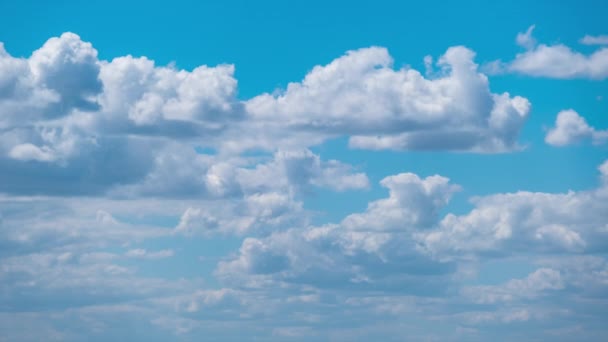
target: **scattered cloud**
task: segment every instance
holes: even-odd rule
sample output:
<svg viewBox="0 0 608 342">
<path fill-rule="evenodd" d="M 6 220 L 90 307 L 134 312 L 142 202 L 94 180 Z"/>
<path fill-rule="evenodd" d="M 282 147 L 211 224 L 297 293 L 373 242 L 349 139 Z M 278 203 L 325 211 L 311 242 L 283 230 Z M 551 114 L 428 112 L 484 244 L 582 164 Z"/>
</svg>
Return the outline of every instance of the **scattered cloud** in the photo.
<svg viewBox="0 0 608 342">
<path fill-rule="evenodd" d="M 535 26 L 533 25 L 524 33 L 518 33 L 516 40 L 517 44 L 525 48 L 524 52 L 517 54 L 513 60 L 507 63 L 493 62 L 484 70 L 495 71 L 503 71 L 527 75 L 535 77 L 541 77 L 561 79 L 583 79 L 602 80 L 608 78 L 608 48 L 602 47 L 587 55 L 576 51 L 562 43 L 548 45 L 544 44 L 538 44 L 532 35 Z M 586 36 L 581 39 L 581 43 L 589 45 L 602 45 L 603 37 Z M 495 66 L 501 66 L 498 70 Z"/>
<path fill-rule="evenodd" d="M 593 127 L 589 126 L 585 119 L 575 111 L 570 109 L 571 110 L 564 110 L 559 112 L 556 119 L 555 127 L 550 128 L 545 137 L 545 143 L 555 146 L 561 146 L 570 145 L 585 140 L 591 140 L 593 144 L 601 144 L 608 141 L 608 130 L 598 130 Z"/>
<path fill-rule="evenodd" d="M 443 329 L 457 337 L 487 339 L 487 332 L 547 319 L 575 322 L 562 327 L 594 334 L 603 323 L 608 268 L 605 258 L 608 211 L 608 160 L 600 166 L 600 184 L 594 189 L 559 193 L 529 192 L 499 193 L 473 198 L 470 212 L 451 213 L 450 201 L 462 188 L 444 176 L 405 172 L 376 178 L 360 170 L 362 164 L 375 162 L 351 158 L 349 163 L 329 158 L 319 144 L 344 136 L 352 149 L 492 153 L 520 151 L 519 136 L 532 108 L 527 98 L 492 91 L 489 80 L 475 62 L 475 51 L 460 45 L 448 48 L 441 57 L 424 56 L 424 73 L 409 67 L 396 68 L 387 48 L 373 46 L 347 52 L 325 65 L 314 66 L 302 79 L 274 92 L 240 99 L 234 65 L 200 66 L 187 70 L 158 65 L 146 57 L 124 56 L 102 61 L 93 45 L 70 32 L 48 40 L 28 57 L 12 57 L 0 43 L 0 288 L 0 329 L 7 339 L 112 340 L 119 338 L 154 340 L 199 340 L 201 335 L 222 339 L 326 339 L 345 340 L 370 339 L 380 331 L 391 331 L 396 340 L 428 338 L 428 326 L 445 321 Z M 534 40 L 534 25 L 515 39 L 526 50 L 511 63 L 495 62 L 492 69 L 558 78 L 606 78 L 605 47 L 585 56 L 563 45 L 543 45 Z M 307 205 L 307 198 L 330 191 L 338 198 L 375 194 L 376 179 L 387 194 L 332 222 L 319 222 Z M 608 139 L 606 131 L 593 128 L 572 109 L 560 112 L 544 140 L 551 145 L 565 145 L 588 139 L 597 145 Z M 477 275 L 490 261 L 523 258 L 532 271 L 496 283 Z M 605 36 L 585 36 L 580 43 L 602 46 Z M 528 331 L 533 338 L 545 334 L 540 325 Z M 587 317 L 581 307 L 594 309 L 598 317 Z"/>
<path fill-rule="evenodd" d="M 589 35 L 585 35 L 584 37 L 580 39 L 579 43 L 586 45 L 608 45 L 608 35 L 601 35 L 595 36 Z"/>
</svg>

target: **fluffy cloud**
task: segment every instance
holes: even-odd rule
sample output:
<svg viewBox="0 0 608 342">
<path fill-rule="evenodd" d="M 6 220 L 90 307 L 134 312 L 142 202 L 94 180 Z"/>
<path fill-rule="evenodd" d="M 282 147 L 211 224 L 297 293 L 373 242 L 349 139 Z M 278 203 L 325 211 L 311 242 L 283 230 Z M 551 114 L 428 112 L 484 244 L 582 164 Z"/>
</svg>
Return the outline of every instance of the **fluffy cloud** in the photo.
<svg viewBox="0 0 608 342">
<path fill-rule="evenodd" d="M 243 282 L 249 286 L 257 287 L 280 282 L 307 284 L 323 287 L 347 286 L 356 289 L 376 288 L 395 289 L 406 284 L 410 291 L 441 291 L 441 286 L 431 284 L 452 269 L 452 265 L 435 262 L 417 252 L 411 235 L 418 229 L 428 228 L 438 216 L 438 211 L 458 188 L 443 177 L 433 176 L 422 179 L 413 174 L 400 174 L 382 179 L 381 184 L 389 189 L 389 198 L 371 202 L 365 212 L 347 216 L 341 223 L 275 232 L 264 238 L 249 238 L 244 240 L 237 258 L 219 263 L 217 271 L 219 277 L 229 282 Z"/>
<path fill-rule="evenodd" d="M 507 71 L 524 74 L 537 77 L 545 77 L 563 79 L 569 79 L 580 78 L 600 80 L 604 79 L 608 77 L 608 48 L 600 48 L 589 55 L 578 52 L 563 44 L 548 45 L 544 44 L 536 44 L 536 40 L 532 37 L 533 25 L 526 32 L 518 34 L 517 39 L 517 43 L 526 48 L 525 52 L 516 55 L 515 59 L 505 65 Z M 599 44 L 603 41 L 601 37 L 594 37 L 586 36 L 580 41 L 584 44 Z"/>
<path fill-rule="evenodd" d="M 440 69 L 435 78 L 426 78 L 412 68 L 392 69 L 392 59 L 386 49 L 375 47 L 352 51 L 325 66 L 317 66 L 299 83 L 293 83 L 279 95 L 262 94 L 247 101 L 237 99 L 237 83 L 232 65 L 200 66 L 190 71 L 157 65 L 145 57 L 123 56 L 109 61 L 99 60 L 93 46 L 70 32 L 49 40 L 28 58 L 14 58 L 0 47 L 0 109 L 4 114 L 0 120 L 0 165 L 8 180 L 0 186 L 2 192 L 20 194 L 104 194 L 110 191 L 118 195 L 133 193 L 176 196 L 191 196 L 212 188 L 221 193 L 232 192 L 216 180 L 230 173 L 220 160 L 202 180 L 196 173 L 204 162 L 193 153 L 193 146 L 214 147 L 225 157 L 242 151 L 261 148 L 275 153 L 278 146 L 288 151 L 300 150 L 340 135 L 350 136 L 350 146 L 358 148 L 381 149 L 441 149 L 482 152 L 498 152 L 517 148 L 517 135 L 528 114 L 530 103 L 522 97 L 490 93 L 487 77 L 477 71 L 473 51 L 463 47 L 451 47 L 437 62 Z M 282 163 L 301 163 L 292 165 L 289 177 L 298 177 L 308 185 L 332 188 L 339 191 L 367 187 L 367 179 L 361 174 L 346 175 L 349 167 L 332 160 L 324 165 L 313 156 L 292 157 L 285 154 Z M 162 173 L 167 173 L 168 165 L 179 170 L 175 175 L 181 181 L 168 183 Z M 196 179 L 199 183 L 191 187 L 187 179 Z"/>
<path fill-rule="evenodd" d="M 7 193 L 36 194 L 100 194 L 115 186 L 140 181 L 153 170 L 157 156 L 167 150 L 167 135 L 182 141 L 190 139 L 209 139 L 224 129 L 228 122 L 240 119 L 243 115 L 242 105 L 236 98 L 236 81 L 233 76 L 234 68 L 228 64 L 215 67 L 200 66 L 191 71 L 180 70 L 170 67 L 157 67 L 147 58 L 119 57 L 110 62 L 98 60 L 96 51 L 89 42 L 83 42 L 76 34 L 66 33 L 59 37 L 51 38 L 28 58 L 13 58 L 0 45 L 0 110 L 3 114 L 0 120 L 0 167 L 7 178 L 0 190 Z M 179 146 L 182 151 L 191 150 L 194 146 L 190 143 Z"/>
<path fill-rule="evenodd" d="M 409 68 L 394 70 L 392 59 L 385 48 L 374 47 L 352 51 L 324 66 L 317 66 L 299 83 L 291 83 L 285 91 L 276 95 L 264 94 L 247 101 L 247 109 L 257 121 L 265 121 L 272 125 L 278 122 L 290 132 L 306 131 L 334 135 L 351 135 L 350 146 L 358 148 L 375 149 L 422 150 L 433 149 L 494 152 L 515 149 L 517 135 L 528 115 L 530 104 L 525 98 L 507 94 L 494 94 L 490 92 L 487 78 L 477 71 L 477 65 L 473 62 L 474 52 L 464 47 L 450 47 L 438 62 L 441 72 L 437 78 L 427 79 L 417 71 Z"/>
<path fill-rule="evenodd" d="M 371 202 L 364 213 L 350 215 L 344 219 L 343 224 L 349 230 L 378 231 L 402 230 L 408 228 L 430 227 L 438 217 L 439 212 L 448 202 L 451 197 L 461 187 L 449 183 L 449 179 L 436 175 L 422 179 L 413 173 L 404 173 L 384 178 L 379 184 L 389 189 L 389 198 Z"/>
<path fill-rule="evenodd" d="M 556 119 L 555 126 L 550 129 L 545 137 L 545 143 L 555 146 L 560 146 L 569 145 L 585 139 L 589 139 L 595 144 L 600 144 L 608 140 L 608 130 L 598 130 L 588 125 L 585 119 L 573 110 L 564 110 L 559 112 Z"/>
<path fill-rule="evenodd" d="M 600 167 L 603 184 L 595 190 L 555 194 L 533 193 L 497 194 L 476 199 L 474 210 L 465 215 L 442 214 L 458 187 L 440 175 L 423 177 L 408 172 L 386 177 L 379 182 L 389 195 L 370 202 L 365 210 L 348 215 L 336 223 L 314 223 L 304 204 L 307 196 L 321 188 L 339 191 L 370 189 L 369 178 L 355 166 L 323 158 L 307 149 L 332 137 L 349 136 L 351 148 L 416 150 L 425 149 L 495 152 L 517 149 L 517 137 L 531 106 L 525 98 L 491 92 L 487 78 L 478 71 L 473 52 L 463 47 L 450 47 L 434 66 L 432 57 L 425 57 L 426 76 L 408 67 L 396 70 L 386 49 L 375 47 L 352 51 L 324 66 L 317 66 L 302 80 L 275 94 L 264 94 L 245 101 L 238 99 L 233 65 L 200 66 L 190 71 L 159 65 L 144 57 L 123 56 L 109 61 L 99 60 L 92 45 L 69 33 L 49 40 L 28 58 L 14 58 L 0 47 L 0 209 L 0 328 L 9 339 L 114 340 L 118 337 L 144 340 L 198 339 L 204 335 L 217 339 L 284 338 L 354 340 L 377 336 L 377 332 L 394 332 L 395 339 L 428 337 L 428 326 L 450 318 L 445 331 L 486 339 L 482 329 L 491 324 L 520 324 L 557 314 L 579 322 L 581 310 L 560 310 L 560 302 L 572 308 L 591 308 L 603 318 L 607 264 L 599 252 L 605 250 L 608 161 Z M 474 276 L 490 256 L 525 256 L 537 270 L 527 276 L 488 285 Z M 554 134 L 593 137 L 599 132 L 582 125 L 557 123 Z M 517 40 L 519 44 L 536 49 L 531 29 Z M 584 328 L 593 328 L 594 320 L 586 320 Z"/>
<path fill-rule="evenodd" d="M 581 253 L 585 251 L 598 251 L 606 248 L 605 239 L 608 230 L 606 224 L 608 210 L 607 201 L 608 191 L 606 173 L 606 162 L 599 168 L 602 177 L 600 186 L 593 190 L 557 194 L 547 193 L 536 193 L 523 191 L 505 194 L 497 194 L 476 198 L 473 202 L 476 208 L 464 215 L 447 214 L 441 221 L 435 230 L 418 234 L 421 249 L 441 259 L 468 258 L 476 255 L 495 256 L 504 256 L 516 253 L 538 253 L 559 251 L 561 253 Z"/>
<path fill-rule="evenodd" d="M 102 91 L 102 84 L 98 78 L 99 70 L 97 59 L 97 52 L 90 43 L 82 42 L 76 34 L 64 33 L 61 37 L 51 38 L 39 49 L 33 52 L 29 59 L 15 58 L 9 55 L 4 49 L 3 45 L 0 45 L 0 99 L 0 108 L 3 114 L 0 123 L 0 127 L 4 129 L 34 123 L 38 120 L 48 120 L 67 115 L 72 109 L 89 110 L 95 110 L 100 109 L 94 98 Z"/>
<path fill-rule="evenodd" d="M 241 105 L 236 99 L 236 90 L 237 82 L 233 77 L 234 65 L 221 65 L 216 67 L 200 66 L 191 71 L 177 70 L 171 67 L 156 67 L 154 62 L 144 57 L 137 58 L 128 56 L 116 58 L 110 62 L 102 62 L 99 77 L 104 85 L 104 91 L 99 100 L 106 114 L 103 123 L 109 129 L 126 130 L 142 134 L 164 134 L 168 135 L 201 133 L 221 129 L 223 124 L 242 115 Z M 185 122 L 194 127 L 189 130 Z"/>
<path fill-rule="evenodd" d="M 297 150 L 280 150 L 274 154 L 273 161 L 267 164 L 258 164 L 255 168 L 238 170 L 236 176 L 245 187 L 261 190 L 269 186 L 288 188 L 289 192 L 301 190 L 314 186 L 332 189 L 338 191 L 342 191 L 350 189 L 364 189 L 369 187 L 368 177 L 363 173 L 355 173 L 353 167 L 335 160 L 322 161 L 319 156 L 306 149 Z"/>
</svg>

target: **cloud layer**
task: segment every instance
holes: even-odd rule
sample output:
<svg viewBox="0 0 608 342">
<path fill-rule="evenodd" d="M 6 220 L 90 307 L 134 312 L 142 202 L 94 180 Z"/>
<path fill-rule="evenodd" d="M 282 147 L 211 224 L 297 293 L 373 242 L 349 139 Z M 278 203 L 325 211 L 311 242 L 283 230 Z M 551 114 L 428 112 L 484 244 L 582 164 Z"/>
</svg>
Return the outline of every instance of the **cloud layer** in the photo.
<svg viewBox="0 0 608 342">
<path fill-rule="evenodd" d="M 49 40 L 27 58 L 12 57 L 0 44 L 0 318 L 1 340 L 200 340 L 201 335 L 218 340 L 369 340 L 381 335 L 402 339 L 486 340 L 503 331 L 507 339 L 517 339 L 521 327 L 528 338 L 545 338 L 550 335 L 595 339 L 605 333 L 607 265 L 608 161 L 600 165 L 599 185 L 593 189 L 553 193 L 524 191 L 489 194 L 471 199 L 471 207 L 454 212 L 453 200 L 464 189 L 445 174 L 417 174 L 405 163 L 399 171 L 369 176 L 364 169 L 378 160 L 335 160 L 325 141 L 345 137 L 351 149 L 491 153 L 520 151 L 519 135 L 532 109 L 526 97 L 491 91 L 489 78 L 479 70 L 473 49 L 451 46 L 435 60 L 425 56 L 426 73 L 408 67 L 397 68 L 387 49 L 375 46 L 349 51 L 326 64 L 314 66 L 301 81 L 289 83 L 286 88 L 244 99 L 239 98 L 234 65 L 200 66 L 188 71 L 160 65 L 145 57 L 124 56 L 100 61 L 96 48 L 71 32 Z M 537 45 L 532 28 L 517 36 L 517 43 L 527 49 L 507 66 L 509 71 L 559 78 L 603 78 L 603 47 L 587 57 L 561 45 Z M 566 145 L 589 138 L 595 145 L 606 141 L 606 132 L 592 127 L 572 109 L 560 112 L 544 140 L 551 145 Z M 315 200 L 337 207 L 362 200 L 362 207 L 330 219 L 310 203 Z M 603 36 L 583 38 L 583 44 L 603 44 Z M 505 270 L 499 277 L 483 278 L 495 269 Z"/>
</svg>

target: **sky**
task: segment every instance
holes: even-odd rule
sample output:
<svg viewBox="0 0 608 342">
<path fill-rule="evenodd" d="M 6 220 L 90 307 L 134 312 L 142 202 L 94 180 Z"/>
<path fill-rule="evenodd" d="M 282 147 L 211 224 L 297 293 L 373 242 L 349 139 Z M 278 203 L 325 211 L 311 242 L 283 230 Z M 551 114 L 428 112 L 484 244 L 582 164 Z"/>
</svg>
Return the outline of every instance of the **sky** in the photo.
<svg viewBox="0 0 608 342">
<path fill-rule="evenodd" d="M 608 80 L 608 4 L 604 1 L 449 1 L 433 2 L 375 1 L 147 1 L 6 1 L 0 2 L 0 341 L 369 341 L 539 341 L 604 341 L 608 335 Z"/>
</svg>

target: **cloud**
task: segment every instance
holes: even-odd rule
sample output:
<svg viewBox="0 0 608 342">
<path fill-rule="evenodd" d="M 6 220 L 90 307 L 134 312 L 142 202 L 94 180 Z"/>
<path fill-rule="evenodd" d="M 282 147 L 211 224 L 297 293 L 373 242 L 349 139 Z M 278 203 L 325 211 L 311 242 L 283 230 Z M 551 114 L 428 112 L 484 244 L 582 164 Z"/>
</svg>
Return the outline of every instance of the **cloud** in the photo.
<svg viewBox="0 0 608 342">
<path fill-rule="evenodd" d="M 404 173 L 384 178 L 379 184 L 389 189 L 389 198 L 371 202 L 364 213 L 350 215 L 344 219 L 343 224 L 348 229 L 354 230 L 375 231 L 399 230 L 409 227 L 430 227 L 438 217 L 439 211 L 446 205 L 453 194 L 461 189 L 460 187 L 449 183 L 449 179 L 436 175 L 422 179 L 413 173 Z"/>
<path fill-rule="evenodd" d="M 452 46 L 440 58 L 425 57 L 426 75 L 407 67 L 395 69 L 389 52 L 380 46 L 350 51 L 326 65 L 315 66 L 302 80 L 274 93 L 239 100 L 234 66 L 225 64 L 182 70 L 172 66 L 160 66 L 146 57 L 125 56 L 101 61 L 92 45 L 71 32 L 51 39 L 27 58 L 14 58 L 0 47 L 0 196 L 0 328 L 9 339 L 136 340 L 200 339 L 202 335 L 218 340 L 291 338 L 351 340 L 370 339 L 389 332 L 396 340 L 429 338 L 428 327 L 441 320 L 444 332 L 484 340 L 505 324 L 527 327 L 533 320 L 561 317 L 582 326 L 589 337 L 603 324 L 606 273 L 605 249 L 608 161 L 600 166 L 601 184 L 595 189 L 577 192 L 492 194 L 475 199 L 472 212 L 446 215 L 446 207 L 460 187 L 441 175 L 422 176 L 406 172 L 384 177 L 379 183 L 389 194 L 333 223 L 318 222 L 305 204 L 309 195 L 327 189 L 338 192 L 371 189 L 369 177 L 358 167 L 311 152 L 310 148 L 334 137 L 347 137 L 352 148 L 410 150 L 452 150 L 490 153 L 518 150 L 518 136 L 531 108 L 527 98 L 492 93 L 487 77 L 479 72 L 472 49 Z M 494 259 L 525 258 L 533 273 L 514 275 L 505 267 L 504 282 L 484 282 L 483 269 Z M 557 123 L 554 130 L 567 139 L 592 138 L 599 132 L 585 124 Z M 520 44 L 537 50 L 531 29 L 517 40 Z M 522 331 L 534 338 L 543 336 L 544 327 Z M 241 246 L 222 255 L 233 244 Z"/>
<path fill-rule="evenodd" d="M 562 193 L 547 193 L 519 191 L 515 193 L 495 194 L 474 199 L 475 208 L 465 215 L 448 214 L 441 221 L 435 230 L 418 233 L 420 248 L 430 254 L 440 259 L 449 260 L 454 258 L 461 259 L 480 257 L 502 257 L 524 252 L 539 254 L 554 252 L 565 254 L 575 254 L 587 251 L 597 251 L 605 248 L 604 240 L 607 233 L 606 224 L 608 209 L 605 204 L 608 195 L 604 164 L 600 168 L 602 177 L 600 186 L 594 190 Z"/>
<path fill-rule="evenodd" d="M 47 145 L 41 148 L 31 144 L 27 143 L 14 146 L 9 153 L 9 157 L 19 160 L 25 161 L 29 160 L 46 161 L 53 161 L 56 157 L 50 150 Z"/>
<path fill-rule="evenodd" d="M 307 149 L 296 149 L 294 150 L 279 150 L 273 156 L 273 161 L 266 164 L 258 164 L 255 168 L 238 170 L 236 176 L 244 187 L 260 190 L 272 184 L 282 187 L 287 188 L 289 192 L 300 191 L 306 191 L 312 187 L 328 188 L 337 191 L 342 191 L 354 189 L 365 189 L 369 187 L 369 180 L 364 173 L 356 172 L 352 166 L 340 162 L 336 160 L 322 161 L 320 157 Z"/>
<path fill-rule="evenodd" d="M 95 96 L 102 92 L 102 84 L 98 77 L 99 73 L 99 66 L 97 58 L 97 52 L 90 43 L 81 41 L 79 36 L 72 33 L 64 33 L 58 38 L 51 38 L 39 49 L 35 51 L 28 60 L 32 75 L 36 84 L 46 88 L 58 94 L 61 100 L 56 106 L 60 107 L 57 113 L 67 113 L 66 109 L 72 108 L 86 110 L 95 110 L 99 108 L 95 100 Z M 57 114 L 48 112 L 51 117 Z"/>
<path fill-rule="evenodd" d="M 605 199 L 599 195 L 606 183 L 591 192 L 596 196 L 585 200 L 587 192 L 577 193 L 565 202 L 553 203 L 551 193 L 538 197 L 553 207 L 550 212 L 534 202 L 531 209 L 513 209 L 503 201 L 500 208 L 506 217 L 527 213 L 549 223 L 534 232 L 525 221 L 520 229 L 512 228 L 512 236 L 541 233 L 542 237 L 521 248 L 511 244 L 499 246 L 508 255 L 523 256 L 537 267 L 528 275 L 496 284 L 470 284 L 475 278 L 462 279 L 458 273 L 467 260 L 440 260 L 419 248 L 418 234 L 432 233 L 442 222 L 442 209 L 459 188 L 442 176 L 421 177 L 410 172 L 385 177 L 380 183 L 389 190 L 387 197 L 370 202 L 364 211 L 348 215 L 339 223 L 314 226 L 303 222 L 287 229 L 280 223 L 258 236 L 246 236 L 236 254 L 223 257 L 217 266 L 218 288 L 207 288 L 197 279 L 167 279 L 139 274 L 138 267 L 121 262 L 148 262 L 137 258 L 158 258 L 169 255 L 175 249 L 146 249 L 139 247 L 149 240 L 172 236 L 174 229 L 127 222 L 121 219 L 130 213 L 132 221 L 153 215 L 178 217 L 186 211 L 192 222 L 201 224 L 207 215 L 228 219 L 237 217 L 227 209 L 229 201 L 213 200 L 152 198 L 131 200 L 32 198 L 3 198 L 1 248 L 4 309 L 25 324 L 24 308 L 39 315 L 31 321 L 43 320 L 53 332 L 75 336 L 89 336 L 94 328 L 99 339 L 129 335 L 135 320 L 146 331 L 165 338 L 194 338 L 204 332 L 209 336 L 227 337 L 226 326 L 263 339 L 275 330 L 290 332 L 294 324 L 308 328 L 293 330 L 299 332 L 315 331 L 315 337 L 377 335 L 376 326 L 382 321 L 386 329 L 403 330 L 399 322 L 414 320 L 417 325 L 440 321 L 450 327 L 474 327 L 481 338 L 508 326 L 525 327 L 528 335 L 543 336 L 547 333 L 531 324 L 565 321 L 563 328 L 580 321 L 580 311 L 593 310 L 598 313 L 584 322 L 590 329 L 585 336 L 595 336 L 604 311 L 601 300 L 605 295 L 606 261 L 596 253 L 605 249 Z M 570 246 L 566 239 L 557 238 L 571 231 L 577 233 L 586 244 L 584 249 L 545 254 L 557 245 L 558 251 Z M 280 198 L 267 191 L 251 208 L 266 212 L 261 202 L 280 202 Z M 208 236 L 191 242 L 204 249 Z M 171 259 L 181 263 L 186 253 L 176 252 Z M 476 232 L 463 241 L 473 242 L 484 235 Z M 0 314 L 0 325 L 13 321 Z M 164 240 L 185 249 L 180 241 Z M 551 220 L 560 221 L 564 229 L 554 226 Z M 266 166 L 284 158 L 275 156 Z M 603 163 L 599 172 L 608 177 Z M 570 219 L 579 215 L 589 221 Z M 477 258 L 481 265 L 489 258 Z M 12 330 L 13 336 L 25 336 Z M 295 153 L 299 158 L 309 153 Z M 490 222 L 497 221 L 488 213 Z"/>
<path fill-rule="evenodd" d="M 598 130 L 588 125 L 585 119 L 575 111 L 570 109 L 571 110 L 564 110 L 559 112 L 556 119 L 555 127 L 550 128 L 545 137 L 545 143 L 555 146 L 561 146 L 570 145 L 581 141 L 587 139 L 591 140 L 595 144 L 601 144 L 608 140 L 608 130 Z"/>
<path fill-rule="evenodd" d="M 94 97 L 103 91 L 103 86 L 98 78 L 99 66 L 97 59 L 97 52 L 90 43 L 82 42 L 77 35 L 70 33 L 65 33 L 58 37 L 51 38 L 39 49 L 33 52 L 30 58 L 14 58 L 5 51 L 3 45 L 0 45 L 0 100 L 0 109 L 4 114 L 0 120 L 0 128 L 4 129 L 28 124 L 40 120 L 47 120 L 59 118 L 69 114 L 73 110 L 94 111 L 100 109 Z"/>
<path fill-rule="evenodd" d="M 600 48 L 588 55 L 573 50 L 569 47 L 563 44 L 545 45 L 547 44 L 536 44 L 536 40 L 532 37 L 533 25 L 524 33 L 519 33 L 516 40 L 519 45 L 525 47 L 526 51 L 516 55 L 515 59 L 507 63 L 502 67 L 509 72 L 522 74 L 537 77 L 543 77 L 561 79 L 585 79 L 602 80 L 608 77 L 608 48 Z M 602 37 L 594 37 L 586 36 L 580 41 L 587 44 L 591 42 L 598 43 L 602 41 Z"/>
<path fill-rule="evenodd" d="M 522 97 L 491 93 L 487 78 L 477 71 L 473 51 L 463 47 L 451 47 L 438 60 L 436 78 L 426 78 L 411 68 L 394 69 L 392 59 L 385 48 L 375 47 L 351 51 L 324 66 L 317 66 L 299 83 L 291 83 L 285 91 L 276 95 L 263 94 L 244 101 L 237 98 L 238 89 L 233 65 L 200 66 L 190 70 L 181 70 L 171 66 L 159 66 L 146 57 L 122 56 L 109 61 L 100 60 L 94 47 L 71 32 L 50 39 L 27 58 L 15 58 L 0 48 L 0 110 L 5 113 L 0 120 L 0 166 L 7 178 L 0 187 L 0 191 L 13 194 L 118 195 L 192 196 L 215 191 L 227 194 L 233 190 L 213 181 L 224 165 L 218 161 L 212 167 L 194 155 L 193 147 L 212 147 L 224 158 L 231 158 L 243 151 L 262 149 L 276 154 L 278 145 L 285 151 L 301 151 L 334 137 L 345 135 L 350 137 L 349 145 L 355 148 L 411 150 L 453 150 L 477 152 L 501 152 L 517 149 L 517 136 L 528 115 L 530 103 Z M 328 187 L 338 191 L 367 187 L 367 178 L 358 172 L 346 177 L 350 167 L 333 160 L 323 164 L 312 156 L 297 158 L 300 167 L 311 168 L 301 181 L 313 187 Z M 174 182 L 168 182 L 164 175 L 170 169 L 177 169 Z M 198 169 L 212 169 L 204 180 L 197 176 Z M 282 163 L 291 163 L 293 158 L 286 155 Z"/>
<path fill-rule="evenodd" d="M 422 179 L 413 174 L 406 173 L 385 178 L 380 183 L 389 189 L 389 198 L 371 202 L 365 212 L 348 215 L 341 223 L 290 229 L 285 231 L 276 231 L 264 238 L 248 238 L 244 240 L 237 257 L 219 263 L 216 274 L 229 283 L 244 284 L 253 287 L 262 287 L 282 282 L 297 284 L 307 284 L 323 288 L 344 287 L 363 290 L 371 288 L 395 291 L 402 285 L 404 290 L 419 293 L 442 291 L 439 280 L 452 269 L 453 265 L 435 262 L 416 251 L 413 233 L 419 229 L 430 228 L 437 218 L 439 209 L 445 205 L 451 196 L 460 187 L 450 184 L 448 179 L 440 176 L 432 176 Z"/>
<path fill-rule="evenodd" d="M 234 76 L 234 65 L 220 65 L 215 67 L 199 66 L 191 71 L 177 70 L 171 67 L 156 67 L 154 62 L 144 57 L 137 58 L 129 56 L 115 58 L 110 62 L 101 62 L 100 78 L 104 85 L 104 91 L 99 98 L 106 116 L 102 123 L 108 129 L 125 130 L 140 134 L 171 134 L 172 126 L 178 129 L 183 122 L 188 122 L 201 132 L 219 130 L 227 122 L 238 119 L 242 114 L 241 105 L 236 98 L 237 82 Z"/>
<path fill-rule="evenodd" d="M 422 150 L 430 149 L 495 152 L 515 149 L 519 130 L 527 118 L 530 105 L 526 99 L 508 94 L 494 94 L 490 92 L 487 77 L 477 72 L 477 65 L 473 62 L 474 52 L 462 46 L 450 47 L 437 62 L 443 73 L 436 79 L 426 79 L 418 71 L 407 68 L 393 70 L 393 59 L 384 48 L 374 47 L 352 51 L 324 66 L 316 66 L 300 83 L 290 83 L 286 90 L 276 95 L 264 94 L 247 101 L 246 107 L 256 120 L 272 125 L 278 122 L 289 132 L 303 131 L 336 136 L 351 135 L 350 147 L 370 149 Z"/>
<path fill-rule="evenodd" d="M 536 41 L 532 35 L 534 28 L 535 30 L 535 25 L 531 25 L 527 30 L 525 33 L 518 33 L 516 37 L 516 41 L 517 45 L 521 46 L 527 49 L 531 49 L 532 48 L 536 45 Z"/>
<path fill-rule="evenodd" d="M 139 249 L 132 249 L 126 252 L 124 255 L 130 258 L 143 259 L 153 260 L 171 257 L 174 255 L 174 251 L 170 249 L 161 250 L 153 252 L 145 249 L 137 248 Z"/>
<path fill-rule="evenodd" d="M 259 233 L 292 225 L 301 224 L 307 220 L 307 213 L 303 210 L 301 202 L 295 200 L 289 196 L 278 192 L 267 192 L 269 193 L 247 195 L 241 200 L 226 201 L 210 206 L 203 206 L 199 203 L 193 203 L 182 214 L 174 230 L 175 234 L 210 236 L 220 234 L 234 234 L 238 235 Z"/>
<path fill-rule="evenodd" d="M 13 58 L 0 45 L 0 111 L 5 114 L 0 118 L 0 167 L 7 178 L 0 188 L 2 192 L 22 194 L 100 194 L 117 185 L 139 182 L 151 172 L 156 157 L 167 144 L 169 136 L 180 141 L 196 138 L 207 139 L 222 131 L 228 122 L 241 119 L 243 115 L 242 105 L 236 98 L 236 81 L 233 76 L 234 68 L 231 64 L 214 67 L 201 66 L 191 71 L 179 70 L 172 67 L 157 67 L 147 58 L 119 57 L 109 62 L 98 59 L 96 49 L 73 33 L 65 33 L 58 37 L 51 38 L 28 58 Z M 179 146 L 183 150 L 193 149 L 192 144 Z"/>
<path fill-rule="evenodd" d="M 196 282 L 181 282 L 167 280 L 160 278 L 144 277 L 137 275 L 134 269 L 122 266 L 110 260 L 97 260 L 93 258 L 87 258 L 87 254 L 51 253 L 35 253 L 26 255 L 4 258 L 1 273 L 3 280 L 3 292 L 0 296 L 3 300 L 3 311 L 18 312 L 49 310 L 60 310 L 69 308 L 80 307 L 102 303 L 111 304 L 132 300 L 165 295 L 170 291 L 179 292 L 191 290 L 196 286 Z"/>
<path fill-rule="evenodd" d="M 586 45 L 608 45 L 608 35 L 602 35 L 594 36 L 590 35 L 586 35 L 578 41 L 581 42 L 579 43 Z"/>
<path fill-rule="evenodd" d="M 470 286 L 462 289 L 462 294 L 477 304 L 493 304 L 499 302 L 510 302 L 524 298 L 533 298 L 547 291 L 562 290 L 565 286 L 559 271 L 549 268 L 540 268 L 533 272 L 523 279 L 513 279 L 502 285 L 490 285 Z"/>
</svg>

